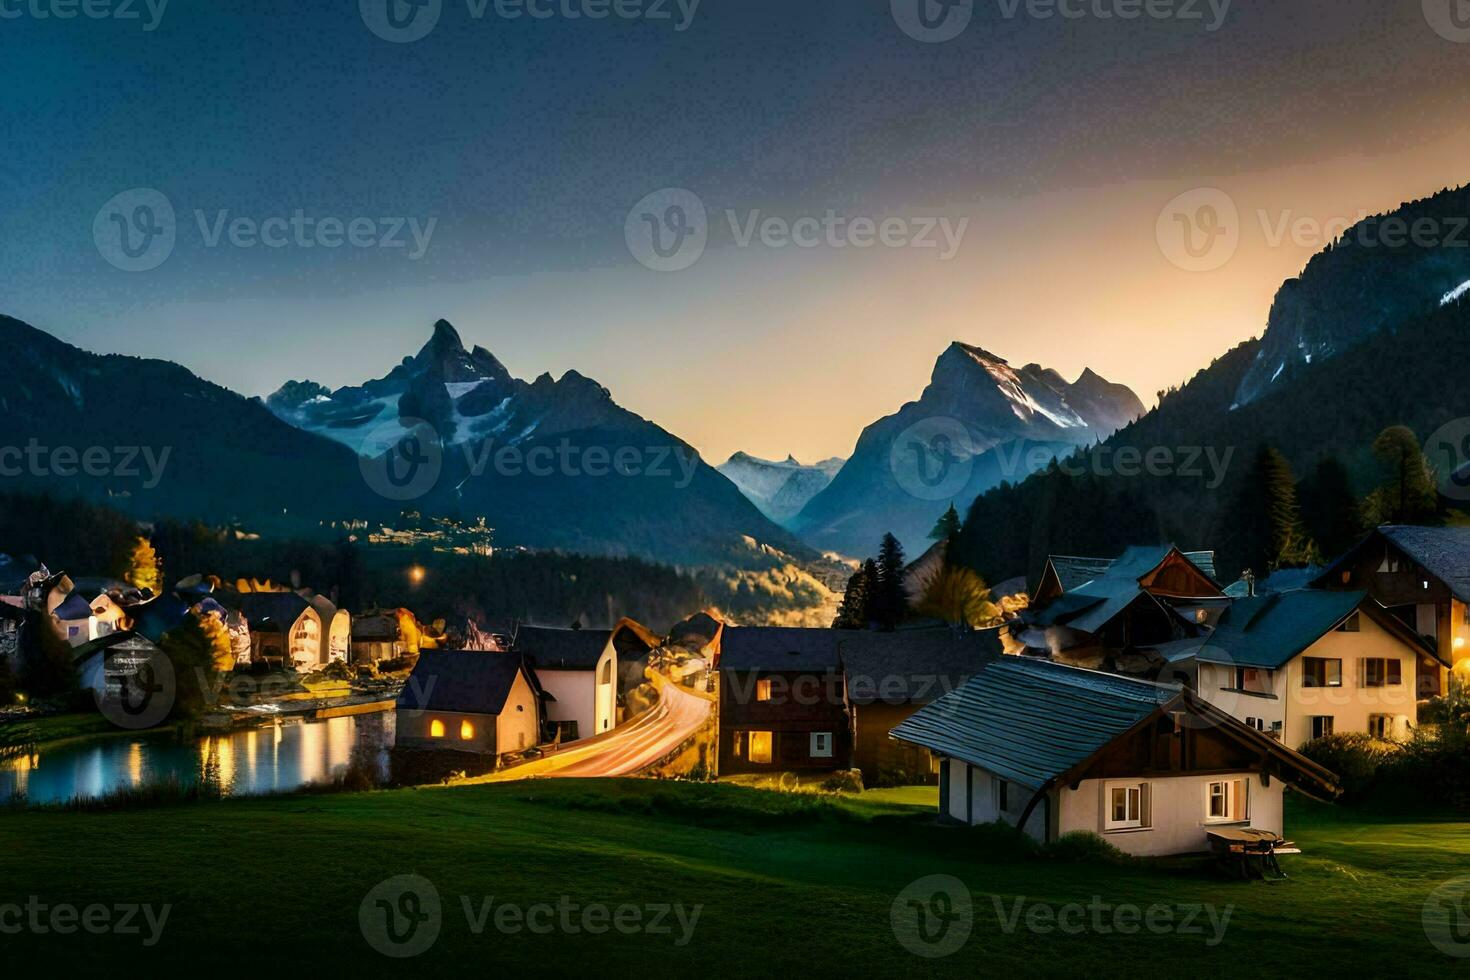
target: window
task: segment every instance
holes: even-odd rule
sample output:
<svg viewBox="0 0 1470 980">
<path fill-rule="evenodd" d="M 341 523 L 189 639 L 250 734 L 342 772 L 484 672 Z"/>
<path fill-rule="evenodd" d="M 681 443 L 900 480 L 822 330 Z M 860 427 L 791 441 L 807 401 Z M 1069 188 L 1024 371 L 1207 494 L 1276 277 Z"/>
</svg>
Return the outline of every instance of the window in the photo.
<svg viewBox="0 0 1470 980">
<path fill-rule="evenodd" d="M 1212 781 L 1206 784 L 1206 821 L 1223 823 L 1228 822 L 1246 822 L 1249 818 L 1249 784 L 1247 779 L 1235 779 Z"/>
<path fill-rule="evenodd" d="M 1376 687 L 1397 686 L 1402 685 L 1402 662 L 1396 658 L 1365 658 L 1360 661 L 1362 686 L 1372 688 Z"/>
<path fill-rule="evenodd" d="M 1149 826 L 1148 802 L 1148 783 L 1110 783 L 1105 785 L 1106 798 L 1105 830 L 1143 829 Z"/>
<path fill-rule="evenodd" d="M 462 720 L 459 735 L 460 739 L 466 741 L 472 740 L 475 736 L 475 729 L 473 724 L 467 720 Z"/>
<path fill-rule="evenodd" d="M 1337 629 L 1337 631 L 1344 632 L 1361 632 L 1360 613 L 1354 611 Z"/>
<path fill-rule="evenodd" d="M 1270 672 L 1253 668 L 1235 668 L 1235 689 L 1244 692 L 1267 694 L 1271 693 Z"/>
<path fill-rule="evenodd" d="M 772 733 L 768 731 L 752 731 L 748 733 L 749 761 L 753 763 L 770 764 L 772 757 Z"/>
<path fill-rule="evenodd" d="M 435 719 L 430 722 L 430 737 L 435 738 L 441 738 L 445 737 L 445 726 L 443 720 Z"/>
<path fill-rule="evenodd" d="M 612 684 L 613 661 L 609 659 L 603 663 L 601 670 L 600 684 Z"/>
<path fill-rule="evenodd" d="M 1009 811 L 1008 781 L 995 777 L 992 781 L 992 793 L 998 813 L 1004 813 Z"/>
<path fill-rule="evenodd" d="M 734 731 L 732 734 L 732 746 L 731 750 L 733 758 L 738 759 L 744 758 L 745 753 L 746 732 L 741 731 Z"/>
<path fill-rule="evenodd" d="M 1247 717 L 1245 721 L 1248 727 L 1252 728 L 1257 731 L 1262 732 L 1266 731 L 1266 724 L 1264 718 L 1251 717 Z"/>
<path fill-rule="evenodd" d="M 68 638 L 74 638 L 78 636 L 80 632 L 80 627 L 74 626 L 70 626 L 68 629 Z"/>
<path fill-rule="evenodd" d="M 770 679 L 762 679 L 757 682 L 756 689 L 756 701 L 761 702 L 771 701 L 771 697 L 772 683 Z"/>
<path fill-rule="evenodd" d="M 1309 688 L 1342 687 L 1342 659 L 1333 659 L 1309 657 L 1303 657 L 1303 686 Z"/>
<path fill-rule="evenodd" d="M 1334 730 L 1334 716 L 1311 716 L 1309 720 L 1311 725 L 1311 738 L 1316 739 L 1331 736 Z"/>
<path fill-rule="evenodd" d="M 1378 714 L 1369 716 L 1368 723 L 1368 732 L 1374 739 L 1392 739 L 1394 727 L 1392 716 Z"/>
<path fill-rule="evenodd" d="M 810 740 L 810 757 L 815 758 L 831 758 L 833 754 L 833 748 L 832 733 L 811 733 Z"/>
</svg>

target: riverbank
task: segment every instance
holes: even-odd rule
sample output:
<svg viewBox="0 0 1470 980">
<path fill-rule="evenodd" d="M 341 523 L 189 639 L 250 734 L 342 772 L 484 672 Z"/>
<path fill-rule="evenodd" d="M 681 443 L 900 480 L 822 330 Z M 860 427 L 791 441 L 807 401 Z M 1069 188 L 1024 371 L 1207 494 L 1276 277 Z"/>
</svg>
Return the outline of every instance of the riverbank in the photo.
<svg viewBox="0 0 1470 980">
<path fill-rule="evenodd" d="M 311 797 L 247 799 L 120 813 L 0 813 L 0 902 L 171 906 L 161 939 L 146 949 L 138 935 L 27 933 L 6 937 L 7 965 L 56 971 L 125 956 L 137 971 L 175 970 L 215 961 L 242 973 L 289 962 L 294 970 L 387 973 L 392 965 L 365 940 L 361 921 L 374 922 L 369 892 L 394 876 L 411 874 L 432 884 L 441 908 L 436 939 L 411 965 L 414 973 L 455 971 L 468 962 L 493 962 L 501 972 L 610 973 L 620 975 L 951 975 L 1095 972 L 1099 962 L 1124 963 L 1139 976 L 1175 975 L 1183 963 L 1199 975 L 1441 975 L 1458 964 L 1429 944 L 1420 916 L 1432 891 L 1470 865 L 1470 824 L 1421 816 L 1379 817 L 1291 801 L 1287 829 L 1305 853 L 1282 861 L 1291 880 L 1273 884 L 1226 881 L 1198 862 L 1112 865 L 1026 858 L 988 828 L 937 827 L 931 808 L 904 805 L 904 793 L 825 798 L 716 786 L 620 780 L 557 781 Z M 897 940 L 890 921 L 896 900 L 914 880 L 933 874 L 955 875 L 975 897 L 972 931 L 952 956 L 922 960 Z M 486 901 L 523 910 L 543 904 L 610 909 L 677 904 L 700 911 L 687 944 L 673 915 L 669 933 L 554 928 L 548 933 L 473 922 Z M 1203 931 L 1127 929 L 1073 932 L 1028 927 L 1026 913 L 1094 904 L 1147 908 L 1209 907 L 1230 917 L 1217 943 L 1206 915 L 1193 920 Z M 291 915 L 252 917 L 250 930 L 239 929 L 242 908 L 289 908 Z"/>
</svg>

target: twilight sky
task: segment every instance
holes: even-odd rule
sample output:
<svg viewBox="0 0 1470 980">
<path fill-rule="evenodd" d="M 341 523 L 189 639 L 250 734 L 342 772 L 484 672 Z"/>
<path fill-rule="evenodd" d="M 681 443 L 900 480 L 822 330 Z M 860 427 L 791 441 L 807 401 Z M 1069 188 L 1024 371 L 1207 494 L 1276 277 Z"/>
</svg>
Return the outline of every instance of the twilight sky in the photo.
<svg viewBox="0 0 1470 980">
<path fill-rule="evenodd" d="M 621 403 L 678 433 L 715 461 L 735 450 L 808 459 L 849 453 L 860 428 L 920 394 L 936 356 L 955 338 L 1075 376 L 1086 366 L 1135 388 L 1146 403 L 1264 325 L 1274 291 L 1326 242 L 1320 229 L 1470 179 L 1470 33 L 1448 17 L 1451 0 L 1233 0 L 1216 26 L 1219 0 L 1063 0 L 1073 18 L 1038 0 L 975 0 L 970 24 L 944 43 L 923 43 L 900 28 L 915 0 L 701 1 L 587 0 L 497 0 L 552 16 L 500 17 L 494 0 L 426 0 L 408 32 L 439 19 L 423 38 L 394 43 L 382 0 L 171 0 L 49 0 L 0 0 L 0 309 L 87 349 L 166 357 L 245 394 L 266 394 L 290 377 L 343 386 L 381 375 L 423 343 L 440 316 L 524 377 L 575 368 L 607 385 Z M 635 210 L 644 197 L 672 186 L 693 192 L 706 211 L 708 247 L 689 269 L 665 273 L 644 267 L 629 248 L 646 213 L 672 220 L 666 196 Z M 109 218 L 163 198 L 175 212 L 174 244 L 156 268 L 131 272 L 121 252 Z M 1203 219 L 1208 204 L 1238 240 L 1191 259 L 1172 236 L 1175 210 Z M 567 12 L 656 9 L 667 17 L 567 17 Z M 1176 10 L 1172 18 L 1108 16 L 1139 9 Z M 789 244 L 774 216 L 813 246 Z"/>
</svg>

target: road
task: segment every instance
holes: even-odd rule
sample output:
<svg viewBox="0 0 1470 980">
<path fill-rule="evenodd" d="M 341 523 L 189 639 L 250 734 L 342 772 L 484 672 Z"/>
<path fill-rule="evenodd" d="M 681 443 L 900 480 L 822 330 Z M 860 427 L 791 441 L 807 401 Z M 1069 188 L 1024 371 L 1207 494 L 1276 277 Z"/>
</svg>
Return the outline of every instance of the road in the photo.
<svg viewBox="0 0 1470 980">
<path fill-rule="evenodd" d="M 559 751 L 543 759 L 471 781 L 476 782 L 496 782 L 545 777 L 572 778 L 618 777 L 635 775 L 666 757 L 705 724 L 713 710 L 713 701 L 655 674 L 660 697 L 657 706 L 635 721 L 624 725 L 603 736 Z"/>
</svg>

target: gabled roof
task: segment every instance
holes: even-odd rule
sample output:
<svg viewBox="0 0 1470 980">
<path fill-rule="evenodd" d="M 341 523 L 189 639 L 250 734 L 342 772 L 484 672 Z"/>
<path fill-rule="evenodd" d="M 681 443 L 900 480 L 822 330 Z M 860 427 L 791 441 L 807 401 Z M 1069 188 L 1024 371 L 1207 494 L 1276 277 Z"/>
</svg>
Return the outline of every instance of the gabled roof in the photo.
<svg viewBox="0 0 1470 980">
<path fill-rule="evenodd" d="M 619 658 L 637 659 L 659 645 L 659 639 L 639 623 L 627 618 L 621 620 L 610 630 L 553 628 L 522 625 L 517 631 L 511 650 L 531 657 L 537 670 L 594 670 L 610 639 Z"/>
<path fill-rule="evenodd" d="M 310 605 L 307 601 L 295 592 L 247 592 L 239 594 L 239 604 L 252 631 L 270 626 L 282 631 L 288 630 Z"/>
<path fill-rule="evenodd" d="M 504 707 L 517 676 L 524 673 L 533 692 L 540 693 L 539 685 L 530 671 L 526 670 L 524 658 L 517 654 L 492 652 L 428 650 L 421 654 L 396 704 L 399 709 L 458 712 L 491 715 L 498 715 Z"/>
<path fill-rule="evenodd" d="M 736 627 L 727 625 L 722 634 L 720 664 L 721 671 L 837 671 L 843 666 L 838 642 L 857 634 L 850 631 L 814 628 L 770 627 Z"/>
<path fill-rule="evenodd" d="M 1366 543 L 1379 536 L 1386 540 L 1443 582 L 1455 597 L 1463 602 L 1470 602 L 1470 527 L 1428 527 L 1401 525 L 1385 525 L 1374 530 L 1364 540 L 1335 562 L 1321 575 L 1324 580 L 1355 557 Z"/>
<path fill-rule="evenodd" d="M 893 730 L 893 736 L 980 767 L 1004 778 L 1035 789 L 1090 759 L 1096 752 L 1180 695 L 1177 687 L 1134 680 L 1030 658 L 1004 657 L 988 665 L 961 688 L 914 713 Z"/>
<path fill-rule="evenodd" d="M 846 673 L 851 701 L 860 704 L 876 703 L 927 704 L 962 685 L 984 666 L 1003 654 L 998 630 L 959 632 L 947 626 L 889 632 L 869 631 L 841 631 L 836 641 Z"/>
<path fill-rule="evenodd" d="M 1334 774 L 1179 687 L 1130 679 L 1029 658 L 1004 657 L 986 667 L 959 690 L 919 710 L 894 729 L 891 736 L 966 762 L 1038 791 L 1065 777 L 1081 773 L 1106 746 L 1163 712 L 1181 711 L 1199 718 L 1211 729 L 1242 744 L 1264 761 L 1269 759 L 1280 776 L 1307 792 L 1331 798 L 1339 791 Z"/>
<path fill-rule="evenodd" d="M 77 592 L 72 592 L 51 612 L 58 620 L 69 621 L 77 621 L 89 619 L 91 615 L 91 604 Z"/>
<path fill-rule="evenodd" d="M 1338 627 L 1355 612 L 1363 612 L 1420 653 L 1433 653 L 1422 641 L 1363 592 L 1349 592 L 1304 589 L 1237 600 L 1222 616 L 1215 630 L 1200 647 L 1196 657 L 1200 662 L 1277 670 Z"/>
<path fill-rule="evenodd" d="M 1097 559 L 1055 556 L 1049 559 L 1049 567 L 1063 583 L 1089 573 L 1092 577 L 1069 588 L 1030 617 L 1038 626 L 1060 625 L 1086 633 L 1096 633 L 1132 604 L 1149 593 L 1142 583 L 1162 566 L 1176 552 L 1213 582 L 1213 552 L 1179 553 L 1173 545 L 1129 547 L 1118 559 Z"/>
</svg>

